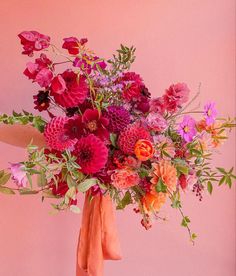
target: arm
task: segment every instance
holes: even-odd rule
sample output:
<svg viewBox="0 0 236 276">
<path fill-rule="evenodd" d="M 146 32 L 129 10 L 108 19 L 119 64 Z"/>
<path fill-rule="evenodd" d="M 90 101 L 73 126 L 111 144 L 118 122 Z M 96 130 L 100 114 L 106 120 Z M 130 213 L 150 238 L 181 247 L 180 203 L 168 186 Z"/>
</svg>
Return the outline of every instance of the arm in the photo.
<svg viewBox="0 0 236 276">
<path fill-rule="evenodd" d="M 32 140 L 32 144 L 39 146 L 40 148 L 44 146 L 45 146 L 45 140 L 43 134 L 33 127 L 29 125 L 23 125 L 17 124 L 13 125 L 3 124 L 0 123 L 0 141 L 5 143 L 19 147 L 23 147 L 23 148 L 27 147 L 30 143 Z"/>
</svg>

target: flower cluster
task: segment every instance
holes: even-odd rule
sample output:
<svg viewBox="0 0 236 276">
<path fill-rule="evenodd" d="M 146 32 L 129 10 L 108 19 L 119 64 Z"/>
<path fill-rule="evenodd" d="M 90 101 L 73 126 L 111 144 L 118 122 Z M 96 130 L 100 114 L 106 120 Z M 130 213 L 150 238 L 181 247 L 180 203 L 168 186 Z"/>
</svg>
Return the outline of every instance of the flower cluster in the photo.
<svg viewBox="0 0 236 276">
<path fill-rule="evenodd" d="M 119 209 L 123 209 L 130 204 L 135 204 L 134 212 L 142 214 L 142 225 L 147 229 L 151 228 L 153 218 L 163 219 L 160 214 L 164 205 L 169 201 L 172 207 L 178 209 L 182 217 L 182 225 L 188 228 L 192 241 L 196 235 L 189 230 L 189 218 L 182 213 L 181 193 L 194 193 L 201 201 L 205 190 L 212 194 L 213 184 L 226 184 L 231 187 L 234 176 L 231 170 L 227 171 L 222 168 L 213 168 L 209 160 L 215 149 L 219 147 L 227 137 L 227 129 L 236 126 L 230 119 L 218 119 L 215 103 L 211 102 L 205 104 L 203 110 L 188 111 L 189 106 L 190 90 L 185 83 L 172 84 L 161 96 L 152 99 L 143 79 L 138 73 L 128 71 L 134 59 L 134 49 L 122 45 L 117 54 L 107 61 L 99 57 L 87 47 L 88 39 L 72 37 L 65 38 L 60 50 L 50 43 L 50 38 L 35 31 L 19 33 L 24 54 L 31 56 L 37 51 L 41 51 L 40 56 L 33 61 L 28 62 L 24 73 L 28 78 L 40 86 L 40 90 L 33 96 L 35 107 L 39 112 L 46 112 L 50 120 L 44 124 L 43 132 L 46 143 L 45 149 L 41 150 L 32 145 L 28 147 L 29 161 L 11 165 L 11 174 L 21 194 L 42 192 L 44 197 L 55 197 L 60 201 L 52 206 L 59 211 L 68 208 L 78 211 L 77 192 L 90 192 L 91 198 L 99 194 L 110 194 Z M 33 189 L 30 178 L 35 174 L 39 175 L 39 189 Z M 69 65 L 66 70 L 60 70 L 60 64 Z M 198 119 L 193 118 L 194 112 L 199 115 Z M 26 118 L 35 116 L 25 113 Z M 50 58 L 50 50 L 54 53 Z M 11 193 L 15 190 L 8 188 Z M 29 119 L 29 123 L 35 122 Z M 4 122 L 8 122 L 6 117 Z"/>
</svg>

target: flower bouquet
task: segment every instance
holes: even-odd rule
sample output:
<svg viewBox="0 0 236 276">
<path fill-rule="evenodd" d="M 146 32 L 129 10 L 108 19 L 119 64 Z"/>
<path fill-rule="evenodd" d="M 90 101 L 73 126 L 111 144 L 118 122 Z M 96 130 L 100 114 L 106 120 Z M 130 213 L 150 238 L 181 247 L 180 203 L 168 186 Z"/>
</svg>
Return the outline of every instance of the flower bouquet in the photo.
<svg viewBox="0 0 236 276">
<path fill-rule="evenodd" d="M 46 113 L 44 117 L 24 111 L 20 113 L 15 112 L 10 116 L 4 114 L 0 115 L 0 122 L 6 124 L 30 124 L 41 132 L 45 139 L 45 147 L 40 147 L 32 142 L 27 148 L 29 159 L 10 165 L 10 170 L 0 171 L 0 192 L 7 194 L 42 194 L 42 199 L 54 198 L 52 206 L 56 211 L 69 210 L 80 213 L 80 204 L 77 199 L 78 193 L 86 193 L 86 211 L 99 199 L 101 204 L 104 198 L 111 198 L 117 209 L 121 210 L 132 204 L 135 212 L 141 216 L 141 224 L 146 229 L 151 228 L 153 220 L 166 219 L 160 215 L 162 206 L 168 203 L 179 211 L 182 226 L 187 228 L 190 240 L 194 243 L 196 236 L 190 229 L 190 219 L 182 210 L 181 194 L 187 191 L 195 194 L 200 202 L 205 192 L 212 193 L 214 186 L 224 184 L 231 187 L 234 179 L 233 168 L 228 170 L 212 166 L 211 156 L 223 143 L 228 138 L 227 131 L 235 127 L 235 119 L 217 117 L 215 103 L 209 102 L 204 105 L 203 109 L 197 110 L 191 107 L 200 90 L 189 101 L 190 91 L 185 83 L 172 84 L 161 96 L 153 98 L 140 75 L 128 70 L 135 59 L 135 48 L 122 45 L 110 60 L 103 60 L 87 47 L 87 38 L 78 39 L 74 37 L 65 38 L 61 50 L 50 42 L 50 37 L 34 31 L 24 31 L 18 35 L 24 48 L 22 54 L 32 57 L 36 52 L 42 52 L 38 58 L 27 63 L 24 74 L 41 88 L 33 97 L 35 110 Z M 6 185 L 11 177 L 17 186 Z M 90 215 L 84 210 L 84 220 Z M 37 183 L 31 179 L 37 175 Z M 62 71 L 59 66 L 69 67 Z M 79 245 L 78 250 L 84 250 Z M 92 272 L 88 275 L 98 275 Z"/>
</svg>

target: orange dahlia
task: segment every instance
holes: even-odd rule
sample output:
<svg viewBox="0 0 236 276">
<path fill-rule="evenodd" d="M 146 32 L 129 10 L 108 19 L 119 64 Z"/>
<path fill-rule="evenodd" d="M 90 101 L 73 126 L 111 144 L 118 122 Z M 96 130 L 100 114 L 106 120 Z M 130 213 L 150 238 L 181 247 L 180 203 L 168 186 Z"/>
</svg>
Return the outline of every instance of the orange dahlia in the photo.
<svg viewBox="0 0 236 276">
<path fill-rule="evenodd" d="M 142 204 L 145 212 L 152 212 L 150 211 L 158 212 L 163 205 L 164 205 L 166 201 L 167 195 L 166 193 L 161 193 L 163 192 L 158 193 L 153 190 L 152 191 L 145 194 L 142 199 Z"/>
<path fill-rule="evenodd" d="M 172 165 L 170 161 L 164 160 L 163 160 L 158 163 L 154 163 L 152 164 L 153 168 L 153 171 L 151 175 L 152 176 L 151 183 L 155 185 L 158 183 L 159 178 L 160 178 L 170 191 L 174 191 L 176 187 L 177 181 L 177 173 L 176 168 Z"/>
</svg>

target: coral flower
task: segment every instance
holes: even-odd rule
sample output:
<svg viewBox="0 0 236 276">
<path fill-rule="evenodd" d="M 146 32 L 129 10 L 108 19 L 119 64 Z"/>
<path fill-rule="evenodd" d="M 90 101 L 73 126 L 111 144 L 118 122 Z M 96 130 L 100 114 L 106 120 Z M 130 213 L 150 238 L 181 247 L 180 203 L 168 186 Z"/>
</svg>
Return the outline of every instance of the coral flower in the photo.
<svg viewBox="0 0 236 276">
<path fill-rule="evenodd" d="M 142 198 L 142 204 L 146 213 L 153 212 L 158 212 L 165 203 L 166 202 L 167 194 L 165 193 L 157 193 L 154 191 L 153 191 L 146 193 Z"/>
<path fill-rule="evenodd" d="M 152 164 L 153 168 L 153 171 L 151 175 L 152 177 L 151 181 L 153 185 L 156 185 L 158 183 L 159 179 L 160 178 L 170 191 L 174 191 L 176 187 L 177 181 L 177 173 L 176 168 L 172 165 L 170 161 L 162 160 L 157 164 L 158 163 L 154 163 Z"/>
<path fill-rule="evenodd" d="M 91 133 L 90 135 L 80 138 L 77 143 L 75 147 L 74 155 L 77 156 L 77 162 L 80 166 L 83 173 L 89 174 L 93 174 L 98 172 L 105 167 L 108 157 L 108 150 L 103 141 Z"/>
<path fill-rule="evenodd" d="M 131 169 L 126 168 L 124 169 L 118 169 L 111 175 L 112 185 L 116 187 L 118 189 L 127 189 L 133 186 L 138 185 L 140 180 L 139 176 L 137 172 Z"/>
<path fill-rule="evenodd" d="M 67 70 L 61 74 L 57 75 L 52 81 L 51 86 L 51 94 L 54 98 L 56 102 L 57 103 L 63 107 L 69 108 L 78 106 L 78 105 L 83 103 L 85 100 L 87 96 L 88 92 L 88 86 L 86 82 L 86 78 L 83 76 L 79 76 L 71 70 Z"/>
<path fill-rule="evenodd" d="M 149 140 L 141 139 L 137 141 L 135 145 L 134 152 L 137 158 L 141 161 L 146 161 L 153 157 L 155 151 L 153 146 L 151 142 Z"/>
</svg>

